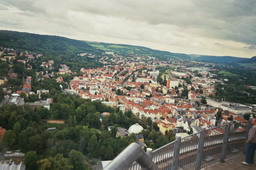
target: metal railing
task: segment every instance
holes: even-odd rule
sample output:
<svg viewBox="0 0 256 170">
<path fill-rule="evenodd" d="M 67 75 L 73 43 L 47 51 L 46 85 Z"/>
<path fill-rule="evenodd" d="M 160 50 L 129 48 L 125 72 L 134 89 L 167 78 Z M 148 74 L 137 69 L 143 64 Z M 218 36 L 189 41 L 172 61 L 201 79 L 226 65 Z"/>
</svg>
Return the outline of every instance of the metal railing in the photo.
<svg viewBox="0 0 256 170">
<path fill-rule="evenodd" d="M 231 131 L 231 124 L 228 124 L 221 128 L 219 127 L 201 131 L 202 132 L 183 138 L 178 138 L 174 141 L 163 146 L 153 151 L 144 152 L 137 143 L 132 143 L 112 161 L 105 169 L 107 170 L 118 169 L 122 169 L 137 170 L 147 168 L 145 169 L 177 170 L 179 167 L 183 169 L 193 169 L 198 170 L 202 168 L 206 167 L 218 161 L 224 162 L 226 158 L 235 154 L 240 150 L 243 150 L 243 146 L 246 135 L 246 129 L 238 131 L 234 130 Z M 219 132 L 224 131 L 224 134 Z"/>
</svg>

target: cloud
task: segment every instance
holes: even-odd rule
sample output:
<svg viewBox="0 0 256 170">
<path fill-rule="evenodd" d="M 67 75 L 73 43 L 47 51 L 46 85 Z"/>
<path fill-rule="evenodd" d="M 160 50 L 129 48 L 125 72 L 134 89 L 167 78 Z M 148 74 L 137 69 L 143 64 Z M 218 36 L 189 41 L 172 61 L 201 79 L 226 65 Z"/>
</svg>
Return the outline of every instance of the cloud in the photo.
<svg viewBox="0 0 256 170">
<path fill-rule="evenodd" d="M 245 48 L 245 46 L 256 45 L 256 17 L 255 0 L 217 0 L 213 1 L 207 0 L 186 0 L 182 1 L 166 0 L 160 0 L 156 1 L 150 0 L 88 0 L 84 1 L 80 0 L 11 0 L 3 0 L 0 4 L 0 23 L 1 28 L 39 33 L 63 35 L 73 38 L 95 41 L 99 41 L 121 43 L 127 43 L 176 52 L 219 55 L 229 55 L 249 57 L 256 54 L 256 50 Z"/>
<path fill-rule="evenodd" d="M 252 50 L 256 50 L 256 45 L 249 45 L 245 47 L 244 48 Z"/>
</svg>

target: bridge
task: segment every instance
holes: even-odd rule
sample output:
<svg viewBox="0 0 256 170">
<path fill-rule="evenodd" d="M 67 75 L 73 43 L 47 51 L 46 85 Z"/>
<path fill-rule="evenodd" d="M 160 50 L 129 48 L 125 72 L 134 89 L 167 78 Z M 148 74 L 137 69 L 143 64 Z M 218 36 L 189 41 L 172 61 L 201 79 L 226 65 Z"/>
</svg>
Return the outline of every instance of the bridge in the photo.
<svg viewBox="0 0 256 170">
<path fill-rule="evenodd" d="M 226 160 L 238 155 L 242 153 L 244 149 L 244 144 L 248 130 L 247 127 L 234 129 L 231 124 L 227 124 L 223 127 L 216 127 L 211 129 L 200 131 L 202 132 L 183 138 L 178 138 L 174 141 L 163 146 L 153 151 L 148 147 L 146 152 L 136 143 L 132 143 L 124 150 L 110 163 L 103 170 L 139 170 L 143 169 L 156 170 L 182 170 L 189 170 L 193 169 L 197 170 L 202 169 L 206 169 L 216 164 L 220 163 L 224 165 Z M 222 131 L 225 133 L 218 133 Z M 241 164 L 241 160 L 239 163 Z"/>
</svg>

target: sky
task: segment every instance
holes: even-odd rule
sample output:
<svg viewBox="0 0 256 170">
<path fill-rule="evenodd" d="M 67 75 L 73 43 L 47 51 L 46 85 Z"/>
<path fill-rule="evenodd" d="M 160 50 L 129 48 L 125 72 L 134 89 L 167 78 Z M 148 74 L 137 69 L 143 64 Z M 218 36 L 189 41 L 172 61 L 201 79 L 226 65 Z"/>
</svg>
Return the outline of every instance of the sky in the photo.
<svg viewBox="0 0 256 170">
<path fill-rule="evenodd" d="M 150 48 L 175 52 L 191 54 L 216 55 L 223 56 L 225 55 L 250 58 L 249 57 L 256 56 L 256 0 L 0 0 L 0 30 L 10 30 L 42 34 L 63 36 L 80 40 L 115 43 L 145 46 Z"/>
</svg>

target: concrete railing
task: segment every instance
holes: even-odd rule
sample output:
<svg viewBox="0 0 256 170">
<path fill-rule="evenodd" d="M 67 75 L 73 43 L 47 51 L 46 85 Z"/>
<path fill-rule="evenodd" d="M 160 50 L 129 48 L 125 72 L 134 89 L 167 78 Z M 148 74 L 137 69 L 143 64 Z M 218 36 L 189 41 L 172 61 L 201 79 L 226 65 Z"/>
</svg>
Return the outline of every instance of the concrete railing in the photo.
<svg viewBox="0 0 256 170">
<path fill-rule="evenodd" d="M 199 170 L 200 169 L 218 161 L 224 162 L 227 156 L 237 153 L 235 151 L 243 149 L 243 144 L 246 137 L 246 129 L 241 131 L 231 130 L 231 123 L 224 126 L 226 127 L 218 128 L 220 127 L 207 130 L 204 130 L 197 134 L 192 135 L 185 138 L 178 138 L 174 141 L 159 148 L 153 151 L 144 152 L 137 143 L 132 143 L 122 152 L 105 168 L 106 170 L 123 169 L 137 170 L 142 169 L 166 169 L 177 170 L 178 168 Z M 214 131 L 218 132 L 223 131 L 225 133 L 213 133 Z"/>
<path fill-rule="evenodd" d="M 158 168 L 156 165 L 146 153 L 142 150 L 140 145 L 136 143 L 132 143 L 111 162 L 104 170 L 122 170 L 129 169 L 129 168 L 133 163 L 135 161 L 139 164 L 140 164 L 142 168 L 145 168 L 151 170 L 158 170 Z"/>
</svg>

